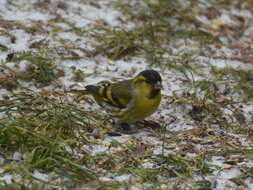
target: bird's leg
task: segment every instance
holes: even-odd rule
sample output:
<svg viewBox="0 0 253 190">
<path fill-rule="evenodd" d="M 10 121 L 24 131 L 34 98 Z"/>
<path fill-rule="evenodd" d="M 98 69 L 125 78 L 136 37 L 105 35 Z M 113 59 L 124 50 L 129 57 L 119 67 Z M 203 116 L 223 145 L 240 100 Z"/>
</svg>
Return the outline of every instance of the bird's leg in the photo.
<svg viewBox="0 0 253 190">
<path fill-rule="evenodd" d="M 130 125 L 126 123 L 121 123 L 119 124 L 122 129 L 126 131 L 130 131 Z"/>
<path fill-rule="evenodd" d="M 121 133 L 126 134 L 131 133 L 131 129 L 129 124 L 125 123 L 118 123 L 120 122 L 116 123 L 117 124 L 113 123 L 116 125 L 116 130 L 112 132 L 111 132 L 106 133 L 110 136 L 121 136 Z"/>
</svg>

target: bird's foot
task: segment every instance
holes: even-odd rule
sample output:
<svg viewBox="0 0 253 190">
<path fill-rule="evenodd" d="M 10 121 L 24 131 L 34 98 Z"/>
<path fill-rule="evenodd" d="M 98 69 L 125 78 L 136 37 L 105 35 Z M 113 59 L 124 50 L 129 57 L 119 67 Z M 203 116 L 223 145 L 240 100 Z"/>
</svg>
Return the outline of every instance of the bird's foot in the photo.
<svg viewBox="0 0 253 190">
<path fill-rule="evenodd" d="M 148 127 L 152 129 L 160 129 L 161 127 L 161 125 L 157 122 L 148 120 L 144 120 L 137 123 L 137 125 L 141 127 L 145 127 L 144 128 Z"/>
<path fill-rule="evenodd" d="M 117 124 L 116 125 L 116 130 L 112 132 L 107 133 L 108 135 L 113 136 L 121 136 L 123 134 L 132 134 L 136 132 L 129 124 L 125 123 L 119 123 Z"/>
<path fill-rule="evenodd" d="M 118 125 L 121 125 L 117 128 L 120 128 L 125 131 L 130 131 L 131 129 L 130 125 L 126 123 L 121 123 Z"/>
</svg>

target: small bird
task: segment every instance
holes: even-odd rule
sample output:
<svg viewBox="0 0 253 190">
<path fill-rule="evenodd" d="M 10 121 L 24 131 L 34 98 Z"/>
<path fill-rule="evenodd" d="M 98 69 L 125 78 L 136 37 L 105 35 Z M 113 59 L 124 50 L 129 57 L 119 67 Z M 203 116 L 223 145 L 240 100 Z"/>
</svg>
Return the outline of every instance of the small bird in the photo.
<svg viewBox="0 0 253 190">
<path fill-rule="evenodd" d="M 91 94 L 94 98 L 96 102 L 100 105 L 104 107 L 106 105 L 110 107 L 119 109 L 118 113 L 111 114 L 118 119 L 120 125 L 125 127 L 140 121 L 154 113 L 157 109 L 159 105 L 161 100 L 161 96 L 162 80 L 160 75 L 157 71 L 153 70 L 145 70 L 140 72 L 137 76 L 132 79 L 124 80 L 113 83 L 108 81 L 102 81 L 95 85 L 89 85 L 85 87 L 85 94 Z"/>
</svg>

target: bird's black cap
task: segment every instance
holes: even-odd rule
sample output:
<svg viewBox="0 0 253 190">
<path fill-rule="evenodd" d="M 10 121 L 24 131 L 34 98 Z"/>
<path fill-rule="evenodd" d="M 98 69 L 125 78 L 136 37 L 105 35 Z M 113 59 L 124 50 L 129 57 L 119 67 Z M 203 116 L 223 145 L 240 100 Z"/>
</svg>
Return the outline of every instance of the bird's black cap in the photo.
<svg viewBox="0 0 253 190">
<path fill-rule="evenodd" d="M 148 83 L 153 84 L 158 83 L 156 82 L 160 82 L 161 84 L 162 80 L 160 74 L 156 71 L 151 69 L 149 70 L 145 70 L 139 73 L 139 75 L 143 75 L 146 79 Z"/>
</svg>

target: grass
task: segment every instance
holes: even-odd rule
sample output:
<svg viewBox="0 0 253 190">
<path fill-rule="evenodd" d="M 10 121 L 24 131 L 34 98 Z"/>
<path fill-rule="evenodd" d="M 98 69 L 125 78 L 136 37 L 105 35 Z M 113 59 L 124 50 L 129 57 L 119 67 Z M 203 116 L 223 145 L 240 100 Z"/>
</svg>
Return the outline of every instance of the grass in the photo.
<svg viewBox="0 0 253 190">
<path fill-rule="evenodd" d="M 219 68 L 211 66 L 211 75 L 206 79 L 201 79 L 195 80 L 194 76 L 197 75 L 205 77 L 197 73 L 202 71 L 192 65 L 182 64 L 173 66 L 170 68 L 174 68 L 181 73 L 184 78 L 183 80 L 188 83 L 189 88 L 184 90 L 183 95 L 179 96 L 176 95 L 172 96 L 173 104 L 179 105 L 189 105 L 191 108 L 188 113 L 191 118 L 196 121 L 209 126 L 216 124 L 223 128 L 228 128 L 233 129 L 237 133 L 242 133 L 250 135 L 252 130 L 240 107 L 244 103 L 246 103 L 252 100 L 252 69 L 236 69 L 231 67 Z M 226 120 L 225 114 L 226 110 L 232 111 L 231 117 L 234 117 L 233 121 Z"/>
<path fill-rule="evenodd" d="M 14 53 L 11 58 L 10 56 L 8 61 L 18 62 L 26 60 L 30 63 L 27 67 L 25 72 L 21 73 L 20 73 L 19 77 L 24 80 L 29 81 L 33 81 L 37 84 L 48 85 L 52 82 L 54 81 L 62 74 L 53 61 L 48 55 L 42 52 L 37 53 L 27 52 L 23 52 L 19 53 Z"/>
<path fill-rule="evenodd" d="M 84 82 L 85 78 L 85 74 L 82 70 L 78 69 L 77 69 L 73 71 L 74 73 L 74 81 L 77 82 Z"/>
<path fill-rule="evenodd" d="M 167 156 L 158 156 L 156 159 L 158 160 L 155 162 L 161 163 L 161 166 L 171 178 L 176 176 L 180 177 L 182 176 L 187 177 L 192 177 L 194 172 L 195 173 L 203 174 L 210 173 L 211 171 L 207 163 L 206 162 L 204 157 L 198 156 L 191 158 L 184 157 L 179 154 L 171 154 Z"/>
<path fill-rule="evenodd" d="M 209 43 L 217 40 L 210 35 L 199 30 L 198 29 L 198 22 L 191 13 L 197 7 L 193 0 L 186 5 L 182 5 L 177 1 L 170 1 L 159 0 L 154 2 L 150 1 L 142 1 L 136 4 L 123 2 L 119 1 L 117 6 L 125 15 L 129 19 L 136 25 L 130 29 L 103 27 L 94 28 L 97 31 L 94 36 L 99 43 L 95 47 L 97 53 L 101 53 L 107 56 L 111 59 L 119 59 L 126 56 L 136 55 L 145 57 L 150 64 L 164 65 L 160 63 L 166 62 L 167 55 L 171 53 L 169 50 L 168 46 L 177 40 L 188 39 L 196 39 L 203 44 Z"/>
<path fill-rule="evenodd" d="M 73 106 L 43 97 L 33 93 L 23 92 L 25 93 L 16 94 L 14 98 L 7 101 L 1 102 L 1 112 L 5 113 L 6 117 L 0 120 L 0 151 L 3 152 L 6 158 L 11 157 L 13 153 L 17 151 L 22 154 L 22 158 L 19 163 L 13 160 L 10 164 L 4 165 L 4 173 L 10 173 L 21 176 L 24 181 L 24 185 L 29 184 L 29 180 L 35 180 L 33 176 L 33 171 L 38 170 L 44 173 L 53 172 L 58 176 L 65 176 L 73 181 L 88 180 L 96 176 L 95 172 L 89 169 L 89 160 L 93 158 L 88 154 L 84 154 L 80 157 L 75 154 L 76 149 L 85 144 L 89 144 L 89 137 L 86 135 L 93 130 L 94 125 L 100 125 L 94 120 L 98 120 L 97 115 L 92 116 L 92 114 L 79 110 Z M 44 182 L 44 184 L 50 185 L 50 182 Z"/>
<path fill-rule="evenodd" d="M 208 167 L 210 167 L 206 162 L 204 158 L 200 156 L 197 156 L 192 158 L 188 158 L 179 154 L 170 154 L 166 156 L 160 155 L 153 157 L 152 161 L 157 166 L 153 168 L 145 168 L 139 165 L 139 166 L 127 169 L 128 171 L 136 176 L 140 181 L 143 185 L 143 188 L 148 189 L 161 189 L 161 184 L 166 184 L 170 183 L 170 186 L 167 188 L 177 189 L 177 188 L 181 189 L 177 185 L 177 181 L 184 180 L 188 179 L 189 181 L 197 172 L 199 175 L 203 175 L 209 173 L 209 174 L 213 171 Z M 176 181 L 175 180 L 171 180 L 176 178 L 174 177 L 178 177 Z M 206 183 L 205 185 L 206 189 L 208 186 Z M 210 181 L 208 184 L 210 185 Z"/>
<path fill-rule="evenodd" d="M 244 101 L 248 101 L 253 98 L 253 74 L 253 70 L 251 69 L 246 70 L 240 69 L 235 69 L 230 67 L 226 67 L 222 69 L 219 69 L 214 67 L 213 69 L 212 67 L 212 73 L 216 76 L 221 80 L 226 80 L 227 82 L 227 86 L 226 95 L 232 95 L 236 93 L 237 93 L 242 96 Z"/>
<path fill-rule="evenodd" d="M 8 47 L 4 46 L 6 45 L 0 44 L 0 50 L 3 51 L 7 51 L 8 49 Z"/>
<path fill-rule="evenodd" d="M 96 53 L 94 54 L 99 54 L 101 53 L 106 55 L 111 59 L 116 60 L 114 59 L 118 59 L 127 55 L 133 55 L 137 53 L 142 47 L 141 45 L 141 41 L 142 37 L 140 32 L 138 31 L 127 31 L 120 29 L 115 28 L 115 29 L 108 28 L 104 27 L 105 28 L 98 28 L 96 29 L 101 31 L 102 35 L 97 35 L 95 36 L 98 42 L 102 42 L 97 46 L 96 47 Z"/>
<path fill-rule="evenodd" d="M 173 95 L 174 100 L 173 104 L 177 107 L 184 106 L 189 106 L 190 110 L 185 117 L 189 116 L 197 126 L 202 127 L 206 126 L 210 128 L 218 125 L 218 130 L 232 130 L 233 133 L 251 136 L 251 128 L 247 123 L 243 115 L 238 111 L 238 107 L 242 102 L 246 102 L 252 99 L 252 71 L 228 68 L 220 69 L 213 67 L 209 67 L 212 71 L 207 79 L 204 66 L 197 64 L 201 61 L 197 59 L 208 51 L 210 44 L 214 45 L 222 43 L 218 37 L 202 30 L 202 24 L 196 19 L 196 15 L 209 15 L 207 11 L 200 9 L 198 1 L 190 1 L 182 5 L 179 1 L 161 0 L 156 1 L 118 2 L 117 7 L 126 17 L 125 22 L 133 22 L 133 26 L 126 29 L 126 27 L 96 26 L 92 34 L 96 41 L 95 46 L 95 54 L 102 54 L 110 59 L 114 60 L 132 57 L 143 57 L 150 66 L 157 66 L 175 71 L 189 87 L 182 90 L 184 95 Z M 136 161 L 137 165 L 129 166 L 121 170 L 136 174 L 145 189 L 158 189 L 161 182 L 157 179 L 161 176 L 167 179 L 174 177 L 178 178 L 178 184 L 182 180 L 191 179 L 193 175 L 203 176 L 212 174 L 212 167 L 207 164 L 207 159 L 214 155 L 218 155 L 219 151 L 206 149 L 206 156 L 199 153 L 196 157 L 190 158 L 185 157 L 180 153 L 167 156 L 161 155 L 154 160 L 151 155 L 146 156 L 157 164 L 162 163 L 159 168 L 144 168 L 140 166 L 141 162 L 140 157 Z M 243 147 L 237 144 L 232 144 L 230 137 L 215 137 L 215 133 L 205 136 L 213 140 L 213 146 L 217 139 L 221 144 L 225 141 L 226 145 L 219 147 L 220 151 L 237 147 L 242 151 Z M 194 181 L 193 185 L 190 189 L 212 189 L 212 185 L 210 181 L 204 179 L 199 181 Z M 224 9 L 228 9 L 239 1 L 222 1 L 220 2 L 210 2 L 214 6 L 222 6 Z M 229 109 L 232 113 L 231 117 L 236 118 L 232 121 L 226 118 L 224 113 Z M 164 132 L 159 139 L 163 141 L 162 147 L 165 146 L 168 140 Z M 186 46 L 182 51 L 172 52 L 179 47 L 177 41 Z M 175 183 L 172 189 L 180 189 L 181 186 Z M 187 135 L 191 137 L 193 132 L 187 130 Z M 194 46 L 192 50 L 188 51 L 187 46 Z M 231 36 L 236 35 L 236 31 L 231 31 Z M 195 76 L 203 78 L 195 80 Z M 194 45 L 188 42 L 194 40 Z M 180 143 L 183 139 L 177 139 Z M 206 138 L 201 136 L 195 138 Z M 190 138 L 185 140 L 190 142 Z M 126 156 L 130 157 L 131 153 Z M 193 49 L 197 46 L 197 50 Z"/>
<path fill-rule="evenodd" d="M 252 149 L 242 145 L 233 135 L 239 134 L 251 140 L 253 132 L 252 128 L 240 109 L 240 105 L 249 102 L 252 98 L 252 69 L 246 70 L 241 69 L 208 67 L 212 72 L 206 77 L 206 66 L 200 65 L 199 57 L 205 55 L 210 45 L 220 45 L 219 36 L 214 36 L 210 33 L 202 30 L 202 25 L 196 18 L 197 14 L 207 16 L 209 9 L 203 10 L 199 5 L 199 1 L 189 1 L 182 4 L 178 1 L 166 0 L 144 1 L 118 1 L 115 7 L 125 15 L 122 21 L 123 27 L 115 27 L 105 24 L 96 24 L 92 29 L 79 27 L 59 16 L 49 21 L 50 29 L 57 38 L 56 33 L 65 31 L 61 26 L 54 26 L 56 22 L 71 27 L 67 32 L 73 32 L 81 38 L 91 35 L 95 39 L 94 50 L 78 49 L 90 58 L 101 54 L 113 60 L 135 57 L 142 57 L 149 63 L 151 67 L 156 66 L 171 71 L 183 83 L 182 94 L 174 92 L 172 106 L 183 109 L 183 118 L 176 118 L 176 122 L 181 119 L 195 126 L 195 129 L 184 129 L 177 132 L 168 131 L 163 123 L 161 129 L 152 133 L 160 144 L 152 145 L 135 137 L 130 142 L 122 143 L 116 140 L 112 140 L 106 151 L 95 155 L 90 153 L 87 147 L 103 142 L 104 135 L 93 135 L 94 128 L 106 133 L 105 125 L 111 125 L 104 116 L 99 113 L 80 110 L 75 102 L 70 103 L 65 97 L 70 98 L 67 94 L 57 95 L 51 92 L 37 94 L 20 86 L 21 81 L 32 81 L 38 89 L 49 85 L 57 86 L 58 78 L 65 74 L 58 66 L 59 62 L 67 59 L 74 61 L 83 58 L 72 50 L 75 45 L 69 45 L 67 40 L 56 41 L 61 44 L 59 49 L 46 49 L 51 43 L 50 38 L 34 42 L 29 47 L 34 51 L 9 53 L 6 61 L 1 63 L 0 86 L 11 91 L 12 95 L 0 101 L 0 115 L 4 116 L 0 121 L 0 152 L 6 161 L 0 165 L 3 170 L 0 175 L 9 174 L 16 175 L 20 180 L 15 179 L 9 184 L 0 183 L 0 189 L 14 190 L 19 189 L 40 190 L 51 189 L 59 186 L 69 188 L 98 180 L 101 185 L 101 189 L 113 190 L 122 187 L 129 189 L 136 183 L 144 189 L 163 189 L 161 184 L 170 184 L 170 189 L 212 189 L 212 183 L 204 178 L 218 168 L 208 163 L 212 156 L 220 156 L 226 159 L 226 164 L 236 165 L 237 161 L 229 160 L 230 156 L 240 155 L 246 162 L 252 159 Z M 126 182 L 103 182 L 99 181 L 100 176 L 115 176 L 123 174 L 132 174 L 133 178 Z M 16 26 L 32 35 L 39 32 L 39 23 L 28 27 L 22 26 L 22 23 L 6 23 L 10 29 Z M 73 69 L 74 82 L 85 82 L 85 70 Z M 237 0 L 231 1 L 212 2 L 211 7 L 221 7 L 225 9 L 236 4 Z M 6 62 L 13 62 L 18 67 L 23 60 L 28 62 L 26 69 L 22 71 L 6 67 Z M 243 184 L 242 180 L 250 176 L 251 168 L 240 167 L 244 172 L 237 181 Z M 54 176 L 48 181 L 43 181 L 34 175 L 35 171 Z M 162 153 L 158 155 L 153 155 L 153 149 L 162 146 Z M 21 153 L 21 160 L 14 160 L 12 156 L 16 152 Z M 145 168 L 142 164 L 148 162 L 153 163 L 155 168 Z M 221 31 L 221 35 L 229 38 L 235 34 L 224 34 L 228 30 Z M 0 44 L 0 50 L 9 51 L 5 45 Z M 164 151 L 169 147 L 173 153 L 168 154 Z M 17 89 L 23 89 L 21 93 L 16 93 Z M 232 114 L 224 115 L 229 110 Z M 203 178 L 197 181 L 196 176 Z M 16 41 L 15 35 L 11 43 Z M 191 152 L 195 156 L 188 156 Z M 60 51 L 63 46 L 65 51 Z M 235 5 L 240 9 L 241 5 Z M 186 106 L 188 111 L 184 111 Z"/>
</svg>

